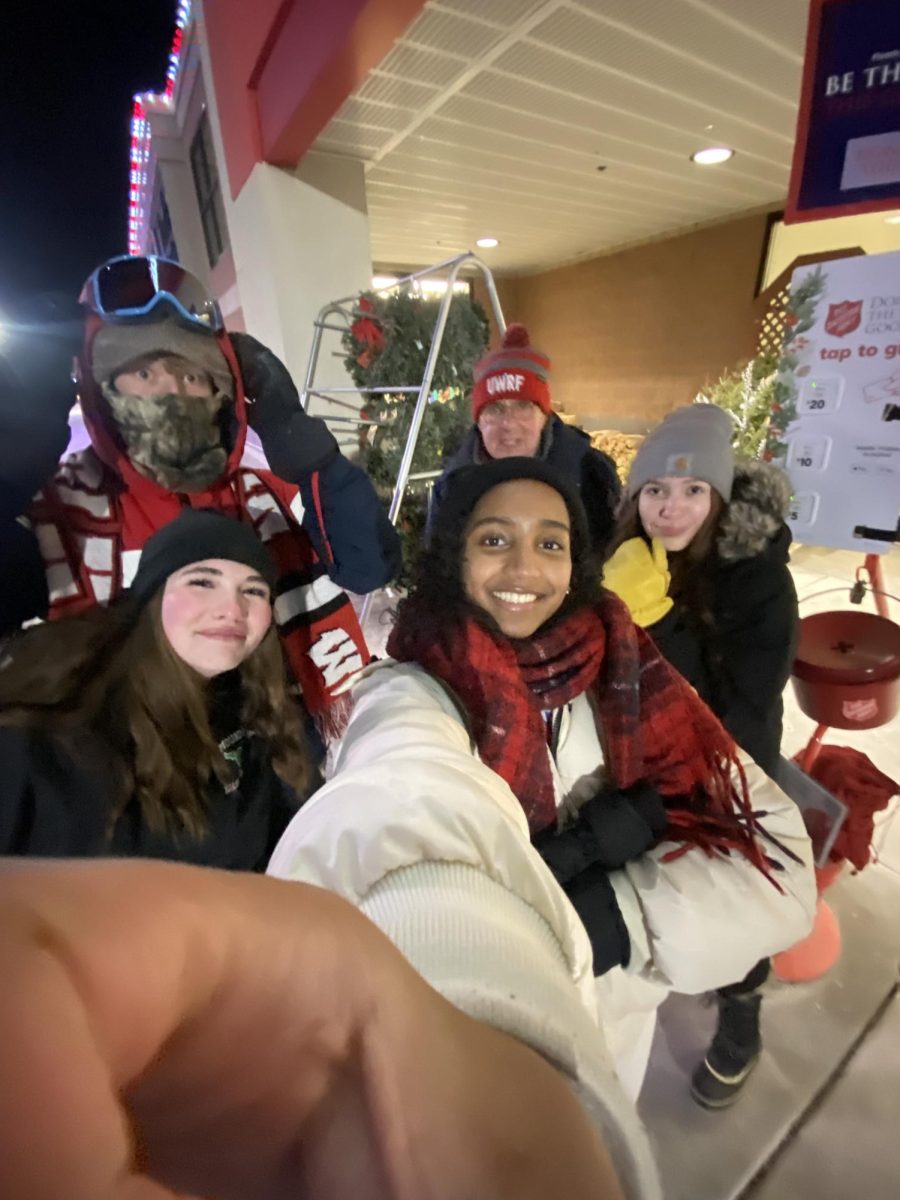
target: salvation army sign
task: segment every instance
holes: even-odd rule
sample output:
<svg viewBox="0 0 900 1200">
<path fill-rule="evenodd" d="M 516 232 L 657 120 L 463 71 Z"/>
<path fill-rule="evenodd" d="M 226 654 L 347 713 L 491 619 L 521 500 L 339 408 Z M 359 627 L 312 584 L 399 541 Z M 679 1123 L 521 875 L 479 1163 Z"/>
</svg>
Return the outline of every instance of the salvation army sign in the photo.
<svg viewBox="0 0 900 1200">
<path fill-rule="evenodd" d="M 896 0 L 811 0 L 801 100 L 785 224 L 900 207 L 900 2 Z"/>
<path fill-rule="evenodd" d="M 862 315 L 862 301 L 844 301 L 829 305 L 828 314 L 825 321 L 825 331 L 836 337 L 843 337 L 855 331 L 860 326 Z"/>
<path fill-rule="evenodd" d="M 783 347 L 765 455 L 786 469 L 794 489 L 788 519 L 794 538 L 799 542 L 867 553 L 889 551 L 896 534 L 900 512 L 900 252 L 847 258 L 799 268 L 792 276 Z"/>
</svg>

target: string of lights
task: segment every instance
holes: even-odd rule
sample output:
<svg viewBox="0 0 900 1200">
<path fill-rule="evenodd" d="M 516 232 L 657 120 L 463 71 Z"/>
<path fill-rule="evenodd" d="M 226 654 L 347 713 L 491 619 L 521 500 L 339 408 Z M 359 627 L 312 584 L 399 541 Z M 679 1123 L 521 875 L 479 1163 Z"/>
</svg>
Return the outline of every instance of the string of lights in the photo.
<svg viewBox="0 0 900 1200">
<path fill-rule="evenodd" d="M 174 101 L 174 92 L 181 63 L 185 29 L 190 21 L 192 0 L 180 0 L 176 15 L 175 28 L 167 67 L 165 88 L 162 92 L 138 94 L 133 97 L 130 145 L 130 161 L 127 235 L 128 253 L 141 254 L 141 237 L 148 214 L 149 200 L 146 194 L 148 182 L 148 165 L 150 153 L 151 131 L 148 110 L 151 105 L 162 103 L 171 106 Z"/>
</svg>

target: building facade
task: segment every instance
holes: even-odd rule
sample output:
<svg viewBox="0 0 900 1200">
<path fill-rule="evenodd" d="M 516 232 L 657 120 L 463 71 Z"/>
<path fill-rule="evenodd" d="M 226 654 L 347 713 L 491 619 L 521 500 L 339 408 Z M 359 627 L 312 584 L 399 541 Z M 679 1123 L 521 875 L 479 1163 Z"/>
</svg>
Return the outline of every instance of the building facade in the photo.
<svg viewBox="0 0 900 1200">
<path fill-rule="evenodd" d="M 245 328 L 273 347 L 299 382 L 306 376 L 315 318 L 326 303 L 370 287 L 373 271 L 399 273 L 452 257 L 488 233 L 501 241 L 484 256 L 499 276 L 505 317 L 524 321 L 554 361 L 554 398 L 589 427 L 641 430 L 755 354 L 762 289 L 800 253 L 890 250 L 900 246 L 900 217 L 851 217 L 786 228 L 775 219 L 785 201 L 805 35 L 805 6 L 745 6 L 738 21 L 728 0 L 698 7 L 688 0 L 479 0 L 180 0 L 168 79 L 162 93 L 135 97 L 129 236 L 131 249 L 172 253 L 209 283 L 233 329 Z M 697 166 L 691 152 L 707 139 L 726 142 L 734 152 L 725 166 Z"/>
<path fill-rule="evenodd" d="M 363 163 L 310 150 L 319 131 L 423 5 L 422 0 L 342 0 L 325 6 L 260 0 L 251 7 L 239 0 L 180 0 L 165 90 L 135 96 L 132 126 L 128 240 L 130 252 L 174 256 L 203 280 L 219 301 L 229 329 L 248 329 L 280 354 L 297 380 L 304 377 L 316 315 L 326 302 L 370 287 L 372 275 Z"/>
</svg>

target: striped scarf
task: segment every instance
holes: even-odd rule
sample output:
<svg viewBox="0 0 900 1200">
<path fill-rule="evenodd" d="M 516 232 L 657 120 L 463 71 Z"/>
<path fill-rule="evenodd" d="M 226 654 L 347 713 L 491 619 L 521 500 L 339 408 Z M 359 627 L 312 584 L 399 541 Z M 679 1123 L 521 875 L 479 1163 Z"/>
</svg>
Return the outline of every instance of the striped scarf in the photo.
<svg viewBox="0 0 900 1200">
<path fill-rule="evenodd" d="M 290 669 L 302 689 L 303 701 L 325 737 L 334 735 L 335 707 L 347 704 L 336 692 L 369 658 L 350 598 L 331 580 L 302 527 L 303 507 L 298 489 L 265 471 L 240 468 L 213 490 L 189 497 L 167 494 L 156 487 L 138 495 L 110 475 L 91 448 L 72 455 L 62 463 L 54 479 L 37 494 L 27 515 L 44 559 L 51 621 L 109 601 L 129 586 L 136 572 L 144 544 L 157 530 L 178 515 L 185 503 L 217 509 L 234 518 L 247 521 L 266 545 L 279 570 L 273 611 Z"/>
</svg>

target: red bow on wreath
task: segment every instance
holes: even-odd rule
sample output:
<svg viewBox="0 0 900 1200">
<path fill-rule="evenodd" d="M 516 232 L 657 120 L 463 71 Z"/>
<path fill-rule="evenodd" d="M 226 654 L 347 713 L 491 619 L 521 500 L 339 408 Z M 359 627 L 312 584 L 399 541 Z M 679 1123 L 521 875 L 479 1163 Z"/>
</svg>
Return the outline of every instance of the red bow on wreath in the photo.
<svg viewBox="0 0 900 1200">
<path fill-rule="evenodd" d="M 351 326 L 351 333 L 356 342 L 362 343 L 365 348 L 356 356 L 356 361 L 363 369 L 367 369 L 373 360 L 384 349 L 385 339 L 381 324 L 367 315 L 357 319 Z M 359 300 L 358 308 L 365 313 L 371 313 L 375 311 L 373 304 L 364 297 Z"/>
</svg>

